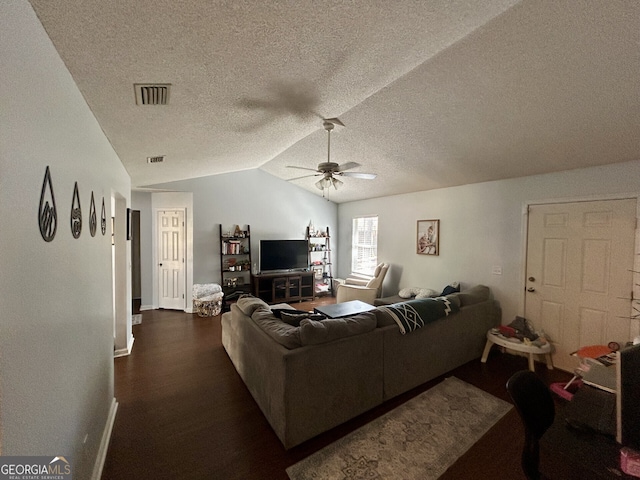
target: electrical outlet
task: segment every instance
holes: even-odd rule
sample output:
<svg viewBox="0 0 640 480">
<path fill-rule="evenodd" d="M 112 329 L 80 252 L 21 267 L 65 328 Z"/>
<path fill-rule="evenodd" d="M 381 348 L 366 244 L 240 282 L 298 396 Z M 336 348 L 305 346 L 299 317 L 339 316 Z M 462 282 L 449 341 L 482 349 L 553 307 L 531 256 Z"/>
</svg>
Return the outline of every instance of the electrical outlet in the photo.
<svg viewBox="0 0 640 480">
<path fill-rule="evenodd" d="M 500 266 L 493 266 L 492 269 L 492 274 L 497 275 L 502 275 L 502 267 Z"/>
</svg>

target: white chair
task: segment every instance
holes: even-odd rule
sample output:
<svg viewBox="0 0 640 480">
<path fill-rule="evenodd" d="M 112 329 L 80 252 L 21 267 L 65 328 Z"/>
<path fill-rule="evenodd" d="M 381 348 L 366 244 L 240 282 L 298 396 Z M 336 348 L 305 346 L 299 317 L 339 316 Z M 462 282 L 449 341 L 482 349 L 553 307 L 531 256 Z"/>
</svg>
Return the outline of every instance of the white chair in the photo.
<svg viewBox="0 0 640 480">
<path fill-rule="evenodd" d="M 375 299 L 380 297 L 382 293 L 382 285 L 386 274 L 389 268 L 389 264 L 381 263 L 375 269 L 374 275 L 371 279 L 367 279 L 354 277 L 348 277 L 343 284 L 338 285 L 336 293 L 336 303 L 341 303 L 353 300 L 359 300 L 369 304 L 373 305 Z"/>
</svg>

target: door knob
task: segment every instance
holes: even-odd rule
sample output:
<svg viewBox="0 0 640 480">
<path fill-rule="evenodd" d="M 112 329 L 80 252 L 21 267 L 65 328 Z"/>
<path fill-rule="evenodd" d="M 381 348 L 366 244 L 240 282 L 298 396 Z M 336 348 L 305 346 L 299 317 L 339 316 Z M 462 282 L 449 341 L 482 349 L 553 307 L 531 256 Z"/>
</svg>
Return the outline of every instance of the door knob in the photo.
<svg viewBox="0 0 640 480">
<path fill-rule="evenodd" d="M 527 292 L 535 292 L 535 288 L 532 287 L 528 287 L 530 288 L 527 288 Z"/>
<path fill-rule="evenodd" d="M 159 266 L 163 266 L 162 262 L 161 264 L 160 262 Z"/>
</svg>

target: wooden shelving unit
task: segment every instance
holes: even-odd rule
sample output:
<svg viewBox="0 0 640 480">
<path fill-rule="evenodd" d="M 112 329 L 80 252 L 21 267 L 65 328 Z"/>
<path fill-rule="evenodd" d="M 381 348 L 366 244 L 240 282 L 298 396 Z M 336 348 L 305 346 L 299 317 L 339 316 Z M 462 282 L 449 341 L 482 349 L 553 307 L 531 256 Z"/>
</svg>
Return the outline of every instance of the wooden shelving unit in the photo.
<svg viewBox="0 0 640 480">
<path fill-rule="evenodd" d="M 318 296 L 327 295 L 334 296 L 333 287 L 330 235 L 328 226 L 325 231 L 314 231 L 308 226 L 306 230 L 306 237 L 309 243 L 309 262 L 310 268 L 314 276 L 314 295 Z"/>
<path fill-rule="evenodd" d="M 231 230 L 223 231 L 223 226 L 220 224 L 220 258 L 221 284 L 224 295 L 223 302 L 223 310 L 227 310 L 230 303 L 234 301 L 243 293 L 251 293 L 251 267 L 252 263 L 251 256 L 250 227 L 248 224 L 244 230 L 238 226 L 234 226 Z"/>
</svg>

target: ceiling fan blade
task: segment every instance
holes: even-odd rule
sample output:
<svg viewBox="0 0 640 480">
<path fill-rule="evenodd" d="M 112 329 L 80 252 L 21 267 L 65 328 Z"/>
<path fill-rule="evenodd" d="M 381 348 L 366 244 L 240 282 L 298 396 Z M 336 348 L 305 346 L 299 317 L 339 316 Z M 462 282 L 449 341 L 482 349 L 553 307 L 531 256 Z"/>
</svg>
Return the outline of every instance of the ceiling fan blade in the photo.
<svg viewBox="0 0 640 480">
<path fill-rule="evenodd" d="M 319 175 L 321 174 L 312 174 L 308 175 L 304 175 L 299 177 L 295 177 L 293 178 L 287 179 L 287 181 L 292 181 L 307 178 L 314 177 Z"/>
<path fill-rule="evenodd" d="M 377 174 L 368 173 L 354 172 L 340 172 L 337 174 L 347 177 L 365 179 L 369 179 L 369 180 L 377 178 Z"/>
<path fill-rule="evenodd" d="M 295 166 L 291 166 L 289 165 L 285 167 L 288 168 L 290 168 L 306 170 L 310 171 L 317 172 L 317 169 L 305 167 Z"/>
<path fill-rule="evenodd" d="M 352 169 L 360 166 L 361 165 L 355 162 L 348 162 L 338 166 L 337 172 L 342 172 L 346 170 Z"/>
</svg>

